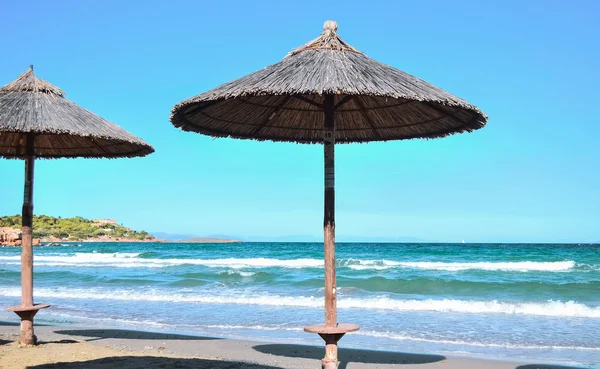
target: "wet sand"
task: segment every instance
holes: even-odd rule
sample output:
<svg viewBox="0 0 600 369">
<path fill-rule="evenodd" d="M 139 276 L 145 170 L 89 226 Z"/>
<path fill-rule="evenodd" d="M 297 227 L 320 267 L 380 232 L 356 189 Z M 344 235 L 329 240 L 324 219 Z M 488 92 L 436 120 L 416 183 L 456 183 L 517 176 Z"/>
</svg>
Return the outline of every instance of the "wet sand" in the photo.
<svg viewBox="0 0 600 369">
<path fill-rule="evenodd" d="M 301 345 L 257 342 L 182 335 L 110 329 L 93 329 L 74 327 L 36 326 L 36 331 L 40 344 L 34 347 L 18 347 L 15 342 L 18 337 L 19 326 L 0 322 L 0 369 L 57 369 L 62 368 L 71 369 L 80 368 L 103 369 L 111 368 L 126 369 L 177 368 L 226 369 L 241 368 L 248 369 L 321 368 L 320 361 L 324 353 L 324 347 Z M 339 369 L 400 368 L 430 369 L 434 368 L 457 369 L 479 368 L 502 369 L 565 369 L 571 367 L 460 357 L 447 357 L 443 355 L 376 351 L 368 350 L 346 349 L 341 347 Z"/>
</svg>

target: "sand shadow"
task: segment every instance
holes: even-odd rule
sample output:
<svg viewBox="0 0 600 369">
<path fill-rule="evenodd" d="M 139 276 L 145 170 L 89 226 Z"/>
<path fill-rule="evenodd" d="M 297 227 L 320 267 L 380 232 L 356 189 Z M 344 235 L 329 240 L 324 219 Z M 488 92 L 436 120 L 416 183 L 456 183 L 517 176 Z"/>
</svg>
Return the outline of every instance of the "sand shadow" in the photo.
<svg viewBox="0 0 600 369">
<path fill-rule="evenodd" d="M 63 340 L 58 340 L 48 341 L 40 340 L 38 341 L 38 345 L 47 344 L 70 344 L 77 343 L 80 341 L 69 339 L 61 339 Z"/>
<path fill-rule="evenodd" d="M 66 339 L 62 340 L 57 340 L 49 341 L 39 340 L 36 345 L 51 344 L 70 344 L 79 342 L 75 340 Z M 12 343 L 17 343 L 17 338 L 14 339 L 16 340 L 8 340 L 0 339 L 0 346 Z"/>
<path fill-rule="evenodd" d="M 138 331 L 113 329 L 74 329 L 70 330 L 58 330 L 54 333 L 78 337 L 90 337 L 83 340 L 88 341 L 94 341 L 111 338 L 114 339 L 150 340 L 217 340 L 221 338 L 195 336 L 176 334 L 159 333 Z"/>
<path fill-rule="evenodd" d="M 28 369 L 79 369 L 83 368 L 96 369 L 109 369 L 117 368 L 140 369 L 165 369 L 170 368 L 185 369 L 189 368 L 206 369 L 283 369 L 285 368 L 229 361 L 222 361 L 193 358 L 171 358 L 148 356 L 120 356 L 118 357 L 111 357 L 78 362 L 63 362 L 33 366 L 29 366 Z"/>
<path fill-rule="evenodd" d="M 340 360 L 339 369 L 346 369 L 348 362 L 354 362 L 372 364 L 421 364 L 439 362 L 447 358 L 441 355 L 404 353 L 380 351 L 356 349 L 340 348 L 338 354 Z M 262 353 L 280 356 L 305 358 L 321 360 L 324 355 L 324 347 L 317 347 L 301 345 L 285 344 L 266 344 L 254 346 L 253 349 Z"/>
<path fill-rule="evenodd" d="M 521 365 L 515 368 L 516 369 L 584 369 L 581 367 L 567 366 L 561 365 L 541 364 L 527 364 L 525 365 Z"/>
</svg>

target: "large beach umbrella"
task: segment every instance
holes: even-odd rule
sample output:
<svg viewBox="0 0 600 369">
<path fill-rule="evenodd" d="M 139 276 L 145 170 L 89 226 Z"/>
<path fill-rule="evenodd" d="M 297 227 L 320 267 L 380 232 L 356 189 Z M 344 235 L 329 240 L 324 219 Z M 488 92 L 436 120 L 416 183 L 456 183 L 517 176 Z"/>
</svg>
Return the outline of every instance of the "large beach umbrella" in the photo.
<svg viewBox="0 0 600 369">
<path fill-rule="evenodd" d="M 356 324 L 338 324 L 336 305 L 334 193 L 334 144 L 345 143 L 443 137 L 452 134 L 471 131 L 484 127 L 487 117 L 478 108 L 451 94 L 420 79 L 370 58 L 345 42 L 337 35 L 337 22 L 326 21 L 324 31 L 318 38 L 291 52 L 280 62 L 179 103 L 172 109 L 171 122 L 175 127 L 211 136 L 304 143 L 320 143 L 324 144 L 325 190 L 324 226 L 325 292 L 325 323 L 306 327 L 305 331 L 319 334 L 326 341 L 326 353 L 322 362 L 324 368 L 337 368 L 337 341 L 346 333 L 360 329 Z"/>
<path fill-rule="evenodd" d="M 32 243 L 34 159 L 39 158 L 112 158 L 145 156 L 155 151 L 150 145 L 116 125 L 103 119 L 89 111 L 78 106 L 64 97 L 65 93 L 57 87 L 36 77 L 32 67 L 12 82 L 0 89 L 0 157 L 25 160 L 25 175 L 24 198 L 22 213 L 22 246 L 21 269 L 22 299 L 21 305 L 7 308 L 6 311 L 14 311 L 21 319 L 21 328 L 19 343 L 29 345 L 37 343 L 33 328 L 33 318 L 40 309 L 50 307 L 46 304 L 33 304 L 33 260 Z"/>
</svg>

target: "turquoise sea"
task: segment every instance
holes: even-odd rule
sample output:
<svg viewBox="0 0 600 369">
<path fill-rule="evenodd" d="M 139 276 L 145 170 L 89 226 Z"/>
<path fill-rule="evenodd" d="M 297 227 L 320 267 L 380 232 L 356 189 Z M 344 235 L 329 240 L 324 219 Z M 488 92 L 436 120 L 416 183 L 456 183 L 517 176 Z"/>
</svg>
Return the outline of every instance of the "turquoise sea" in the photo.
<svg viewBox="0 0 600 369">
<path fill-rule="evenodd" d="M 391 244 L 339 243 L 337 247 L 337 257 L 339 321 L 361 325 L 361 331 L 345 336 L 340 343 L 345 346 L 409 352 L 427 352 L 585 365 L 600 367 L 600 245 L 516 244 Z M 185 244 L 181 243 L 66 243 L 61 246 L 35 247 L 35 302 L 53 304 L 36 317 L 38 323 L 135 329 L 296 343 L 322 345 L 320 337 L 302 332 L 303 326 L 323 322 L 323 244 L 301 243 Z M 0 247 L 0 306 L 20 304 L 20 248 Z M 14 314 L 2 311 L 0 320 L 18 321 Z"/>
</svg>

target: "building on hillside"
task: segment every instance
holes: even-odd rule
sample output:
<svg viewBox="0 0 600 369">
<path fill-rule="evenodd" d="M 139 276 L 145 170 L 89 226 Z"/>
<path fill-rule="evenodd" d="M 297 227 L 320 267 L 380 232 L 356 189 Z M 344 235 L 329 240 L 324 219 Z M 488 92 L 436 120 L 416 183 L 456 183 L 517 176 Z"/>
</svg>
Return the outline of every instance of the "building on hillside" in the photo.
<svg viewBox="0 0 600 369">
<path fill-rule="evenodd" d="M 108 219 L 101 219 L 97 220 L 93 220 L 92 223 L 97 226 L 108 224 L 112 224 L 115 225 L 117 224 L 116 220 Z"/>
</svg>

